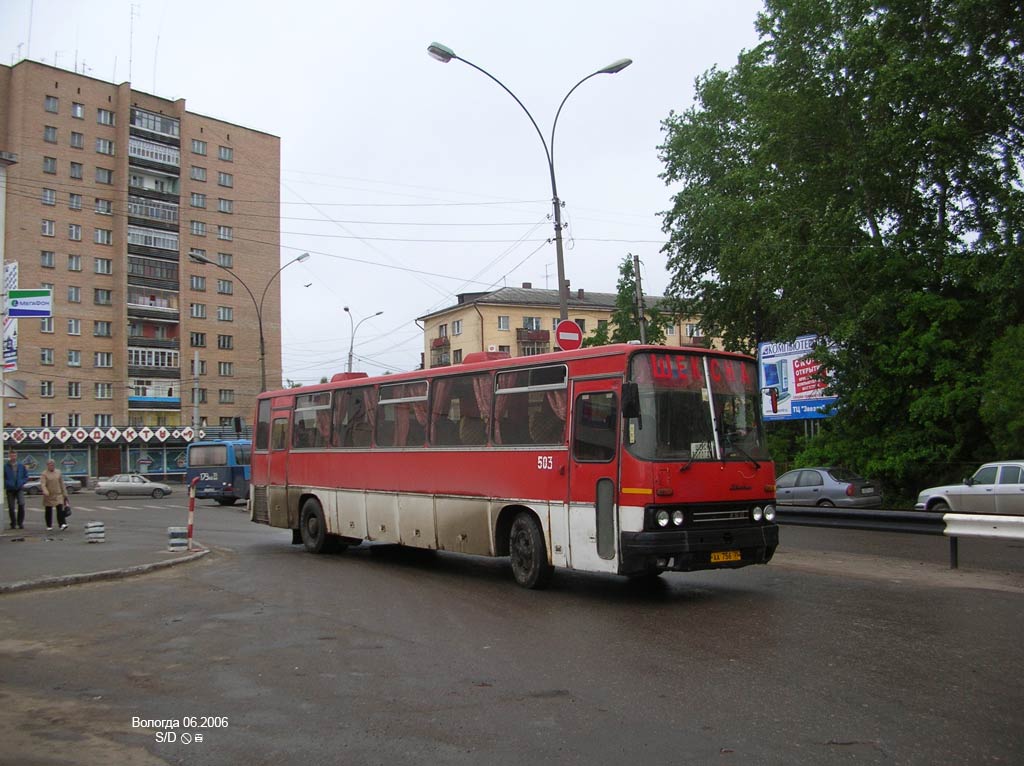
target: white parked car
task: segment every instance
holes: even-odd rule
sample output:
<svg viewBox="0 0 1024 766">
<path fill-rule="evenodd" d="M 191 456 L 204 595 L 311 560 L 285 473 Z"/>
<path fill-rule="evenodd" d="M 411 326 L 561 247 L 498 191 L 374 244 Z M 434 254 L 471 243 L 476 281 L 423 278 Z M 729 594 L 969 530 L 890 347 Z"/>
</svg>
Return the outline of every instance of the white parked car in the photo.
<svg viewBox="0 0 1024 766">
<path fill-rule="evenodd" d="M 1024 459 L 983 464 L 972 477 L 965 479 L 962 484 L 937 487 L 925 489 L 919 495 L 915 509 L 939 512 L 970 513 L 1006 515 L 1024 515 Z"/>
<path fill-rule="evenodd" d="M 140 474 L 119 474 L 106 479 L 102 479 L 97 482 L 96 494 L 105 496 L 109 499 L 115 499 L 122 495 L 128 496 L 132 495 L 137 496 L 143 495 L 158 498 L 171 494 L 172 488 L 167 484 L 155 482 Z"/>
</svg>

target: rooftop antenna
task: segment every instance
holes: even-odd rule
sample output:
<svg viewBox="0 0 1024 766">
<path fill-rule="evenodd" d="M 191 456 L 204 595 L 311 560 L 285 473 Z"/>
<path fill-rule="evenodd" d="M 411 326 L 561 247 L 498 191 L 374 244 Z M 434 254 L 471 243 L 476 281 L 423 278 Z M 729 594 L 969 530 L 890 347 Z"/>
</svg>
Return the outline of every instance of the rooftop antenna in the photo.
<svg viewBox="0 0 1024 766">
<path fill-rule="evenodd" d="M 137 4 L 133 3 L 130 6 L 130 27 L 129 64 L 128 81 L 132 82 L 133 47 L 134 35 L 134 19 L 136 15 Z"/>
<path fill-rule="evenodd" d="M 32 25 L 34 5 L 34 0 L 30 0 L 29 22 L 28 33 L 28 42 L 26 50 L 26 59 L 30 59 L 31 42 L 32 32 Z"/>
</svg>

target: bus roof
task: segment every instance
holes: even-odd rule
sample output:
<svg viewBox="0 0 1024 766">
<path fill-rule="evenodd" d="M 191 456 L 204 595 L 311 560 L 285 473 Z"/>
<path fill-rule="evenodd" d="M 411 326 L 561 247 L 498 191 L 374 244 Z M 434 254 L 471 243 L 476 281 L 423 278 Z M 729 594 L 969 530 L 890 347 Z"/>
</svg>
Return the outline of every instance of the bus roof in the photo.
<svg viewBox="0 0 1024 766">
<path fill-rule="evenodd" d="M 263 392 L 256 397 L 261 400 L 293 396 L 296 392 L 306 393 L 371 384 L 389 384 L 479 371 L 513 369 L 588 359 L 598 359 L 644 352 L 671 353 L 698 353 L 702 355 L 728 358 L 751 359 L 748 355 L 693 346 L 675 346 L 624 344 L 612 344 L 603 346 L 584 348 L 573 351 L 560 351 L 524 357 L 512 357 L 471 362 L 380 376 L 353 375 L 340 383 L 335 381 Z"/>
</svg>

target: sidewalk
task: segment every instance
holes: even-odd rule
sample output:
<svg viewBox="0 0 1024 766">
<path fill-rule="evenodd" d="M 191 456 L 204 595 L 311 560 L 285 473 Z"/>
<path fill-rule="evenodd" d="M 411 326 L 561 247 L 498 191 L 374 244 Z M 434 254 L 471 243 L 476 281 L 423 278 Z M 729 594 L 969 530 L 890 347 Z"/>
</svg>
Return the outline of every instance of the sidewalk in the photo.
<svg viewBox="0 0 1024 766">
<path fill-rule="evenodd" d="M 0 595 L 37 588 L 56 587 L 133 575 L 196 560 L 210 551 L 193 541 L 193 551 L 173 552 L 168 551 L 168 526 L 186 526 L 180 511 L 164 514 L 124 512 L 120 510 L 92 510 L 76 507 L 65 531 L 46 531 L 42 512 L 30 507 L 26 514 L 24 530 L 9 529 L 5 511 L 0 539 Z M 85 524 L 91 521 L 103 521 L 105 526 L 105 542 L 89 543 L 85 538 Z"/>
</svg>

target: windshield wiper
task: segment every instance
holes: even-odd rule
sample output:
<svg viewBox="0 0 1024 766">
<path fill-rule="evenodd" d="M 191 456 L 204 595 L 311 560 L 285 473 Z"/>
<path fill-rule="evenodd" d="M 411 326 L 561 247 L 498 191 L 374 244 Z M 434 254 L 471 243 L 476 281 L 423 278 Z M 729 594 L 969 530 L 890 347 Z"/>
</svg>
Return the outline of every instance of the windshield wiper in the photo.
<svg viewBox="0 0 1024 766">
<path fill-rule="evenodd" d="M 725 433 L 720 429 L 719 434 L 722 440 L 723 445 L 726 449 L 726 451 L 731 450 L 750 461 L 756 469 L 760 469 L 760 464 L 757 460 L 738 444 L 733 442 L 727 438 Z"/>
</svg>

